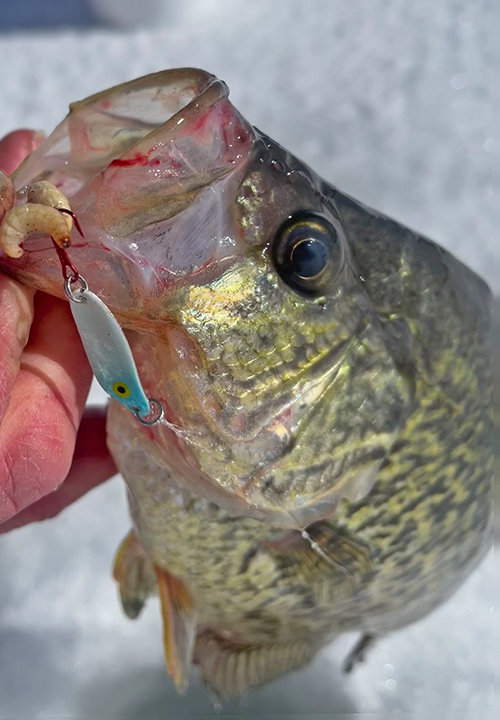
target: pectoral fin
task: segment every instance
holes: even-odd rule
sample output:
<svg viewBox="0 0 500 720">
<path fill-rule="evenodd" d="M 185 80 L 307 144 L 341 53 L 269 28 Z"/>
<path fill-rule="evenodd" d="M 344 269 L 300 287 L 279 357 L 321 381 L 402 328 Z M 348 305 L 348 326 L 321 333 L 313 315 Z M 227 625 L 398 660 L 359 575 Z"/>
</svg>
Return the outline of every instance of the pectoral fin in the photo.
<svg viewBox="0 0 500 720">
<path fill-rule="evenodd" d="M 162 569 L 155 566 L 163 623 L 163 637 L 165 656 L 168 674 L 172 677 L 176 688 L 180 693 L 184 693 L 188 686 L 188 674 L 191 663 L 196 630 L 196 622 L 192 600 L 187 589 L 182 581 L 174 577 Z"/>
<path fill-rule="evenodd" d="M 339 530 L 329 523 L 321 521 L 310 526 L 302 532 L 298 531 L 289 532 L 282 539 L 266 543 L 275 560 L 282 567 L 282 574 L 301 579 L 306 585 L 322 586 L 328 593 L 332 600 L 339 600 L 352 595 L 360 584 L 367 581 L 374 571 L 368 547 Z"/>
<path fill-rule="evenodd" d="M 118 583 L 120 599 L 125 613 L 131 620 L 138 617 L 148 597 L 154 593 L 156 588 L 153 566 L 151 562 L 140 545 L 132 530 L 120 544 L 115 556 L 113 568 L 113 578 Z"/>
</svg>

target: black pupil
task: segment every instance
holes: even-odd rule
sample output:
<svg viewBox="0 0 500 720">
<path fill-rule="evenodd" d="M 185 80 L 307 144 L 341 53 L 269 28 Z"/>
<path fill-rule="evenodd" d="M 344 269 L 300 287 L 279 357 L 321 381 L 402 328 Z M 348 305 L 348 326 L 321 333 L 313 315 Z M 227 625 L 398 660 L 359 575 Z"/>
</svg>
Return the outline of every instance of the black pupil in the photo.
<svg viewBox="0 0 500 720">
<path fill-rule="evenodd" d="M 324 244 L 318 239 L 310 238 L 299 242 L 293 247 L 291 255 L 291 262 L 293 270 L 300 278 L 312 278 L 318 275 L 326 266 L 328 259 L 328 251 Z"/>
<path fill-rule="evenodd" d="M 126 391 L 125 387 L 124 387 L 121 385 L 117 387 L 117 392 L 121 394 L 124 394 Z"/>
</svg>

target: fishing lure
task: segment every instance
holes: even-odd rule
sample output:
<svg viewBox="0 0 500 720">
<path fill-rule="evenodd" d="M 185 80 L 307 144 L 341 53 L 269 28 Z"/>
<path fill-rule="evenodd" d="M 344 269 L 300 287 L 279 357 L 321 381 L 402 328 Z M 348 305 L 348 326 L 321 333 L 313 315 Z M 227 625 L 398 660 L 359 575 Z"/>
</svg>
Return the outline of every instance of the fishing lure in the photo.
<svg viewBox="0 0 500 720">
<path fill-rule="evenodd" d="M 164 412 L 162 404 L 154 398 L 148 398 L 142 386 L 129 344 L 121 327 L 112 312 L 102 300 L 89 289 L 87 282 L 70 260 L 65 249 L 52 240 L 61 264 L 64 281 L 64 293 L 69 301 L 72 314 L 91 368 L 98 383 L 109 396 L 119 402 L 135 415 L 142 424 L 150 426 L 155 425 L 163 421 Z M 69 210 L 59 210 L 71 215 L 78 231 L 83 235 L 76 216 Z"/>
</svg>

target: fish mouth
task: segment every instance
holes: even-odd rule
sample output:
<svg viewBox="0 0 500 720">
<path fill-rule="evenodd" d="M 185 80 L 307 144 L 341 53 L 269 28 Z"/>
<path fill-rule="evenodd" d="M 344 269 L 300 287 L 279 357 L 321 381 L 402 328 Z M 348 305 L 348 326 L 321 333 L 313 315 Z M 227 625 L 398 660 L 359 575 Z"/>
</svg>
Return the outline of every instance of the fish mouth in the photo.
<svg viewBox="0 0 500 720">
<path fill-rule="evenodd" d="M 229 102 L 227 85 L 208 72 L 187 69 L 178 71 L 170 71 L 143 79 L 136 91 L 142 95 L 143 89 L 156 91 L 148 101 L 148 113 L 154 115 L 156 105 L 160 104 L 168 112 L 180 106 L 166 121 L 155 127 L 151 122 L 145 130 L 145 135 L 118 157 L 112 159 L 99 176 L 97 192 L 97 212 L 103 228 L 110 235 L 123 238 L 151 224 L 165 221 L 178 214 L 192 203 L 202 190 L 229 173 L 243 156 L 241 150 L 252 138 L 253 132 Z M 72 112 L 84 111 L 89 100 L 72 108 Z M 136 89 L 133 83 L 127 90 L 128 95 Z"/>
<path fill-rule="evenodd" d="M 105 301 L 116 311 L 137 312 L 139 303 L 130 303 L 130 298 L 157 296 L 180 278 L 187 282 L 202 270 L 228 255 L 228 239 L 232 237 L 230 198 L 242 175 L 255 141 L 254 130 L 229 102 L 227 85 L 203 70 L 188 68 L 158 72 L 107 90 L 71 105 L 69 114 L 42 145 L 25 160 L 13 177 L 18 194 L 29 184 L 42 179 L 51 182 L 68 198 L 84 230 L 84 241 L 73 234 L 72 260 Z M 52 279 L 59 276 L 57 262 L 46 237 L 27 241 L 25 256 L 10 269 L 40 289 L 60 295 Z M 142 302 L 140 312 L 146 312 Z"/>
</svg>

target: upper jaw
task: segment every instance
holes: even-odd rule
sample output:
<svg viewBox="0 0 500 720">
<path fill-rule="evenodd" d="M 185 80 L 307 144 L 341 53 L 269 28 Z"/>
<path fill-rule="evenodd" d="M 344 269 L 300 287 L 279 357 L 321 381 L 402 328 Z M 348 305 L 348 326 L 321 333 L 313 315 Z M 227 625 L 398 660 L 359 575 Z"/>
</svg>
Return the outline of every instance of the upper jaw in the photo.
<svg viewBox="0 0 500 720">
<path fill-rule="evenodd" d="M 229 102 L 227 86 L 203 70 L 181 69 L 153 74 L 100 93 L 73 105 L 69 114 L 46 141 L 28 157 L 13 177 L 19 201 L 23 200 L 23 189 L 32 182 L 43 179 L 52 183 L 68 197 L 84 231 L 83 241 L 74 231 L 70 258 L 95 291 L 117 312 L 125 317 L 140 313 L 154 319 L 158 311 L 158 298 L 171 288 L 190 281 L 199 282 L 223 269 L 239 252 L 238 241 L 231 229 L 231 203 L 253 151 L 255 140 L 254 131 Z M 32 237 L 25 242 L 26 252 L 20 261 L 8 261 L 0 255 L 0 265 L 27 283 L 53 294 L 61 294 L 61 277 L 57 259 L 46 237 Z"/>
</svg>

